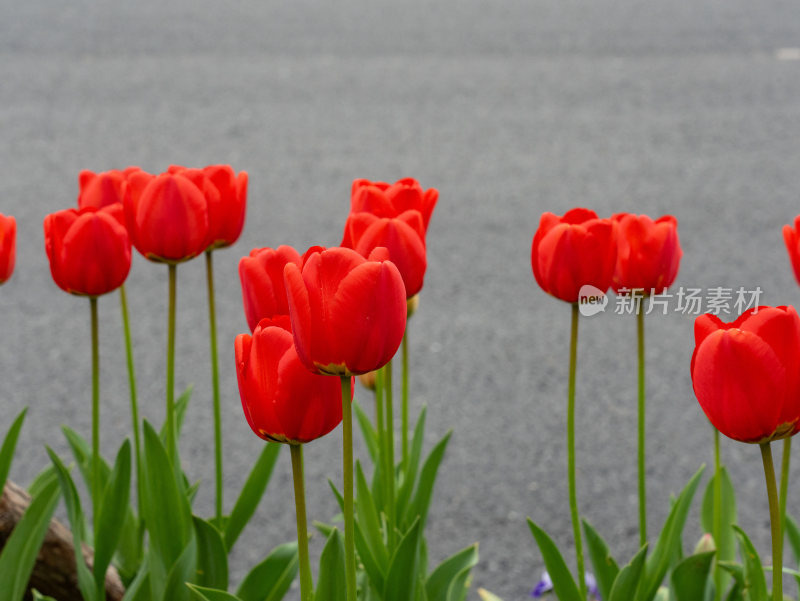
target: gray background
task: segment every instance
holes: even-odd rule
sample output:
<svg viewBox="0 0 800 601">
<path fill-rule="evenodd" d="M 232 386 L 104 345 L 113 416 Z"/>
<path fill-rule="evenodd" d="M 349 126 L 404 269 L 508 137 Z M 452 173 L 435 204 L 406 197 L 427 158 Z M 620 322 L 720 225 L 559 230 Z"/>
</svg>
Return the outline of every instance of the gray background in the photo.
<svg viewBox="0 0 800 601">
<path fill-rule="evenodd" d="M 41 225 L 44 214 L 74 205 L 80 169 L 102 170 L 136 164 L 156 173 L 171 164 L 229 163 L 250 173 L 248 220 L 236 247 L 216 253 L 228 509 L 261 445 L 242 417 L 233 364 L 233 336 L 245 331 L 236 261 L 255 246 L 337 244 L 348 208 L 350 183 L 357 176 L 388 181 L 411 175 L 442 194 L 428 234 L 429 266 L 421 306 L 411 325 L 413 415 L 427 403 L 429 445 L 451 428 L 455 432 L 438 481 L 428 532 L 433 561 L 479 540 L 481 557 L 473 582 L 512 600 L 525 598 L 541 572 L 541 558 L 524 523 L 527 515 L 544 525 L 572 558 L 565 472 L 564 438 L 569 306 L 542 293 L 530 275 L 529 246 L 541 213 L 588 205 L 602 215 L 623 211 L 676 215 L 685 254 L 676 287 L 761 287 L 763 304 L 789 304 L 800 298 L 779 232 L 800 210 L 800 61 L 779 60 L 776 50 L 800 45 L 800 13 L 795 2 L 595 0 L 499 0 L 288 2 L 268 1 L 72 2 L 1 0 L 0 22 L 0 211 L 18 217 L 18 270 L 0 292 L 0 401 L 6 416 L 31 407 L 11 477 L 25 483 L 47 463 L 43 444 L 67 454 L 59 428 L 63 422 L 90 435 L 89 302 L 61 292 L 50 280 Z M 635 319 L 609 312 L 581 321 L 578 396 L 579 499 L 582 512 L 603 532 L 621 562 L 637 549 L 635 469 Z M 674 312 L 647 318 L 650 528 L 660 528 L 669 501 L 701 463 L 712 461 L 711 430 L 691 392 L 692 316 Z M 182 450 L 190 477 L 205 479 L 195 507 L 202 516 L 213 510 L 212 436 L 204 268 L 199 259 L 179 268 L 178 387 L 196 385 Z M 166 269 L 136 256 L 128 283 L 142 412 L 158 424 L 163 419 Z M 102 450 L 110 456 L 130 427 L 118 298 L 102 297 Z M 273 546 L 295 537 L 288 454 L 282 457 L 264 501 L 232 557 L 235 582 Z M 741 523 L 768 557 L 767 509 L 758 450 L 725 440 L 722 451 L 739 492 Z M 337 511 L 324 477 L 341 481 L 339 429 L 306 448 L 310 519 L 326 520 Z M 687 529 L 687 548 L 700 533 L 694 515 Z"/>
</svg>

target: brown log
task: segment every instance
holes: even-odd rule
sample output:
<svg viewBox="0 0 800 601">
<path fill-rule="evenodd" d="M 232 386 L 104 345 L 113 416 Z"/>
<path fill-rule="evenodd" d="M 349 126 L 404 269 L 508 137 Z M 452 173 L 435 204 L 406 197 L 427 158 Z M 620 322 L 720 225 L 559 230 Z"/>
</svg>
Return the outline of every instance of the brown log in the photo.
<svg viewBox="0 0 800 601">
<path fill-rule="evenodd" d="M 57 520 L 52 519 L 34 567 L 29 584 L 29 588 L 35 588 L 42 594 L 51 596 L 59 601 L 83 601 L 78 587 L 73 540 L 70 530 Z M 0 498 L 0 548 L 4 546 L 12 531 L 30 505 L 31 497 L 26 491 L 12 482 L 7 480 Z M 111 566 L 106 573 L 106 601 L 121 601 L 125 591 L 117 570 Z M 84 544 L 81 552 L 90 570 L 94 559 L 92 550 Z"/>
</svg>

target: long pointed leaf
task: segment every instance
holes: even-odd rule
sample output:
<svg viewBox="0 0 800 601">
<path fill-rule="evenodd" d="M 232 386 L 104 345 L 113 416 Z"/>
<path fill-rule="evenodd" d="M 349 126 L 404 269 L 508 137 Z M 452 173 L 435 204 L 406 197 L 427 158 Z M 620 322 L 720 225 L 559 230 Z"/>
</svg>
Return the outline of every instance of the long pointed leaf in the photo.
<svg viewBox="0 0 800 601">
<path fill-rule="evenodd" d="M 352 407 L 361 430 L 368 453 L 373 464 L 377 462 L 378 449 L 377 434 L 369 418 L 358 403 L 353 403 Z"/>
<path fill-rule="evenodd" d="M 630 601 L 635 598 L 637 589 L 638 589 L 644 573 L 644 569 L 647 550 L 646 543 L 637 553 L 631 561 L 631 562 L 622 568 L 614 582 L 609 597 L 609 601 Z"/>
<path fill-rule="evenodd" d="M 398 515 L 404 515 L 409 501 L 414 488 L 421 458 L 427 409 L 423 406 L 417 421 L 412 438 L 408 464 L 404 468 L 397 496 L 397 511 Z"/>
<path fill-rule="evenodd" d="M 217 528 L 208 522 L 198 517 L 193 516 L 194 531 L 197 542 L 197 550 L 196 583 L 204 587 L 215 589 L 228 589 L 228 569 L 227 552 L 221 534 Z"/>
<path fill-rule="evenodd" d="M 717 551 L 717 557 L 719 561 L 733 561 L 736 556 L 736 538 L 732 526 L 737 523 L 737 513 L 735 491 L 727 470 L 723 465 L 721 469 L 721 515 L 722 513 L 720 540 L 714 540 Z M 701 524 L 704 531 L 715 535 L 716 528 L 714 522 L 714 490 L 716 477 L 714 473 L 707 486 L 702 500 L 701 519 Z M 723 572 L 721 583 L 723 591 L 728 588 L 730 581 L 729 573 Z"/>
<path fill-rule="evenodd" d="M 125 517 L 130 500 L 131 458 L 131 448 L 130 441 L 126 439 L 118 452 L 113 470 L 104 491 L 99 510 L 98 528 L 102 536 L 98 536 L 95 542 L 95 548 L 93 572 L 97 591 L 104 587 L 105 575 L 114 553 L 118 545 L 125 522 Z"/>
<path fill-rule="evenodd" d="M 477 543 L 458 552 L 441 563 L 430 575 L 427 579 L 425 585 L 428 601 L 448 601 L 448 593 L 450 586 L 463 570 L 474 567 L 478 561 L 478 545 Z"/>
<path fill-rule="evenodd" d="M 743 576 L 743 592 L 750 601 L 767 601 L 767 586 L 764 571 L 761 560 L 754 546 L 744 531 L 739 526 L 733 526 L 740 544 L 740 553 L 743 560 L 744 567 Z"/>
<path fill-rule="evenodd" d="M 314 601 L 346 601 L 345 555 L 343 541 L 338 529 L 334 529 L 323 550 L 320 560 L 318 582 Z"/>
<path fill-rule="evenodd" d="M 697 601 L 703 599 L 708 584 L 709 574 L 716 551 L 711 551 L 692 555 L 680 562 L 672 571 L 670 578 L 676 601 Z"/>
<path fill-rule="evenodd" d="M 580 592 L 558 548 L 546 532 L 528 518 L 528 524 L 542 555 L 547 570 L 552 580 L 555 593 L 559 601 L 581 601 Z"/>
<path fill-rule="evenodd" d="M 237 591 L 237 596 L 243 601 L 278 601 L 283 598 L 297 574 L 299 567 L 298 547 L 296 541 L 278 546 L 259 564 L 252 569 L 242 582 Z"/>
<path fill-rule="evenodd" d="M 191 591 L 194 599 L 201 601 L 241 601 L 239 598 L 223 590 L 220 590 L 187 583 L 187 585 Z"/>
<path fill-rule="evenodd" d="M 598 587 L 600 594 L 603 599 L 609 599 L 613 584 L 619 573 L 619 568 L 617 563 L 611 554 L 607 545 L 600 535 L 586 520 L 582 520 L 583 525 L 586 536 L 587 546 L 597 580 Z"/>
<path fill-rule="evenodd" d="M 21 429 L 28 409 L 24 408 L 17 416 L 8 431 L 0 448 L 0 491 L 4 487 L 13 458 L 16 446 Z"/>
<path fill-rule="evenodd" d="M 391 560 L 384 587 L 383 601 L 414 601 L 415 590 L 411 584 L 416 583 L 420 572 L 420 545 L 422 520 L 418 518 L 399 543 Z"/>
<path fill-rule="evenodd" d="M 452 434 L 450 430 L 433 449 L 426 460 L 421 471 L 415 494 L 403 521 L 403 526 L 409 526 L 418 515 L 420 517 L 422 530 L 424 529 L 438 469 L 443 458 L 447 445 Z"/>
</svg>

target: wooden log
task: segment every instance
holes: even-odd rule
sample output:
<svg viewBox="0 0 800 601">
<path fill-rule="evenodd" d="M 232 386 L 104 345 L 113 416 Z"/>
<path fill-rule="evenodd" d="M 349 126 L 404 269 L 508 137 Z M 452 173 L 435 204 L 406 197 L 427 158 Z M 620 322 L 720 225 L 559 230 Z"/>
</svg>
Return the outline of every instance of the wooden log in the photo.
<svg viewBox="0 0 800 601">
<path fill-rule="evenodd" d="M 52 519 L 31 575 L 29 586 L 60 601 L 83 601 L 78 587 L 73 540 L 70 530 L 56 519 Z M 0 497 L 0 547 L 4 546 L 13 529 L 22 517 L 30 504 L 32 498 L 26 491 L 11 481 L 7 481 Z M 125 590 L 118 573 L 112 565 L 106 573 L 106 601 L 121 601 Z M 83 558 L 91 570 L 93 559 L 93 551 L 84 543 L 82 551 Z"/>
</svg>

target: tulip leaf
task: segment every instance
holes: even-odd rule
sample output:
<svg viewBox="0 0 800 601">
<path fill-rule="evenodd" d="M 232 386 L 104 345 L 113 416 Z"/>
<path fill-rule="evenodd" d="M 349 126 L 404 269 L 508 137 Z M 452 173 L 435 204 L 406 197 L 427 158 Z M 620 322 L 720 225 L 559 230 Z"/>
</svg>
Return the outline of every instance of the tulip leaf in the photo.
<svg viewBox="0 0 800 601">
<path fill-rule="evenodd" d="M 225 545 L 230 552 L 242 531 L 253 515 L 268 485 L 282 445 L 277 443 L 267 443 L 261 453 L 245 483 L 230 515 L 225 525 L 224 536 Z"/>
<path fill-rule="evenodd" d="M 50 484 L 55 481 L 57 481 L 57 470 L 54 465 L 50 464 L 38 473 L 31 482 L 27 489 L 31 497 L 35 497 Z"/>
<path fill-rule="evenodd" d="M 62 430 L 75 458 L 78 468 L 82 476 L 87 492 L 91 493 L 93 478 L 92 470 L 93 470 L 92 452 L 86 440 L 79 434 L 64 424 Z M 111 471 L 110 467 L 102 456 L 100 458 L 100 470 L 99 474 L 100 482 L 100 489 L 104 490 Z"/>
<path fill-rule="evenodd" d="M 352 406 L 364 439 L 368 453 L 373 464 L 377 462 L 378 452 L 378 445 L 377 434 L 369 418 L 358 403 L 353 402 Z"/>
<path fill-rule="evenodd" d="M 260 563 L 250 571 L 240 585 L 236 594 L 243 601 L 280 601 L 289 589 L 299 569 L 299 560 L 297 542 L 291 542 L 278 546 Z"/>
<path fill-rule="evenodd" d="M 691 503 L 705 466 L 701 466 L 689 481 L 673 504 L 651 555 L 647 560 L 645 568 L 645 574 L 641 584 L 640 592 L 643 599 L 652 599 L 656 594 L 664 578 L 671 563 L 680 554 L 681 536 Z"/>
<path fill-rule="evenodd" d="M 739 542 L 740 548 L 740 552 L 743 562 L 743 592 L 746 598 L 750 601 L 767 601 L 767 585 L 763 567 L 759 556 L 754 546 L 744 531 L 739 526 L 733 526 Z"/>
<path fill-rule="evenodd" d="M 60 487 L 58 482 L 52 481 L 35 496 L 25 513 L 14 528 L 0 553 L 0 591 L 3 591 L 5 601 L 21 601 L 28 586 L 29 578 L 59 499 L 60 495 Z"/>
<path fill-rule="evenodd" d="M 716 473 L 712 476 L 706 488 L 702 502 L 701 517 L 701 525 L 704 531 L 712 534 L 715 538 L 714 543 L 717 550 L 718 561 L 733 561 L 736 556 L 736 538 L 732 526 L 737 523 L 737 513 L 735 491 L 726 468 L 722 466 L 721 471 L 721 521 L 720 540 L 716 540 L 716 526 L 714 522 L 714 490 L 716 479 Z M 730 576 L 724 571 L 721 583 L 723 591 L 729 587 Z"/>
<path fill-rule="evenodd" d="M 449 601 L 450 597 L 449 591 L 453 583 L 460 578 L 460 574 L 466 570 L 466 575 L 478 563 L 478 547 L 477 543 L 458 552 L 441 563 L 428 577 L 425 583 L 425 587 L 428 601 Z"/>
<path fill-rule="evenodd" d="M 341 511 L 343 511 L 344 505 L 344 500 L 342 495 L 336 487 L 332 480 L 328 479 L 328 483 L 337 500 Z"/>
<path fill-rule="evenodd" d="M 357 494 L 356 511 L 356 517 L 364 534 L 371 553 L 379 564 L 384 566 L 388 564 L 389 554 L 384 543 L 379 517 L 368 486 L 361 467 L 360 462 L 356 461 L 356 490 Z"/>
<path fill-rule="evenodd" d="M 221 534 L 217 528 L 208 522 L 198 517 L 193 516 L 194 531 L 197 542 L 197 550 L 196 583 L 202 586 L 217 589 L 228 589 L 228 569 L 227 552 Z"/>
<path fill-rule="evenodd" d="M 60 486 L 65 502 L 73 536 L 73 545 L 76 558 L 82 558 L 83 534 L 86 530 L 85 518 L 75 485 L 68 471 L 59 458 L 48 446 L 47 452 L 54 466 L 56 467 Z M 78 586 L 85 601 L 93 601 L 97 599 L 97 594 L 93 577 L 85 561 L 76 561 Z"/>
<path fill-rule="evenodd" d="M 150 572 L 147 558 L 145 557 L 141 564 L 135 577 L 128 585 L 123 596 L 122 601 L 152 601 L 152 597 L 150 594 Z"/>
<path fill-rule="evenodd" d="M 100 590 L 105 588 L 105 575 L 119 542 L 125 522 L 125 517 L 129 506 L 131 473 L 131 447 L 130 442 L 127 438 L 120 448 L 116 458 L 114 467 L 108 480 L 100 503 L 97 527 L 102 536 L 96 536 L 93 571 L 96 587 Z"/>
<path fill-rule="evenodd" d="M 603 599 L 609 599 L 613 584 L 619 573 L 619 568 L 617 563 L 612 556 L 606 543 L 599 534 L 586 520 L 582 520 L 583 525 L 586 536 L 587 547 L 594 569 L 600 594 Z"/>
<path fill-rule="evenodd" d="M 404 515 L 415 484 L 421 458 L 424 439 L 424 433 L 427 409 L 424 406 L 421 411 L 413 433 L 409 456 L 408 465 L 404 466 L 402 473 L 402 479 L 398 489 L 397 500 L 397 515 Z"/>
<path fill-rule="evenodd" d="M 317 521 L 313 521 L 313 525 L 323 536 L 327 540 L 334 528 L 333 525 Z"/>
<path fill-rule="evenodd" d="M 402 523 L 403 526 L 412 522 L 419 515 L 422 529 L 424 529 L 438 469 L 443 458 L 447 445 L 452 434 L 450 430 L 433 449 L 427 458 L 422 468 L 414 496 L 406 513 L 405 519 Z"/>
<path fill-rule="evenodd" d="M 315 601 L 347 601 L 346 587 L 345 554 L 343 541 L 338 529 L 334 529 L 328 539 L 320 557 L 319 572 Z"/>
<path fill-rule="evenodd" d="M 51 596 L 42 595 L 36 588 L 31 590 L 33 601 L 58 601 Z"/>
<path fill-rule="evenodd" d="M 193 390 L 193 385 L 189 385 L 179 397 L 175 401 L 174 410 L 175 408 L 175 424 L 177 437 L 180 437 L 186 414 Z M 163 445 L 166 446 L 166 421 L 160 429 L 159 434 Z"/>
<path fill-rule="evenodd" d="M 4 487 L 13 459 L 16 446 L 23 423 L 28 409 L 24 408 L 17 416 L 8 431 L 0 448 L 0 491 Z"/>
<path fill-rule="evenodd" d="M 161 601 L 182 601 L 190 599 L 190 592 L 186 585 L 194 582 L 196 574 L 195 572 L 197 563 L 197 547 L 195 539 L 190 539 L 178 558 L 172 565 L 166 579 Z"/>
<path fill-rule="evenodd" d="M 794 556 L 796 564 L 800 565 L 800 529 L 797 523 L 791 515 L 790 516 L 787 511 L 785 518 L 785 527 L 786 537 L 788 540 Z M 799 587 L 800 587 L 800 577 L 794 577 Z"/>
<path fill-rule="evenodd" d="M 224 590 L 220 590 L 187 583 L 187 585 L 192 593 L 192 597 L 200 601 L 241 601 L 240 599 Z"/>
<path fill-rule="evenodd" d="M 418 517 L 399 543 L 391 559 L 384 586 L 383 601 L 415 601 L 415 588 L 408 585 L 411 583 L 416 583 L 421 572 L 420 567 L 420 544 L 422 528 L 422 519 Z"/>
<path fill-rule="evenodd" d="M 355 537 L 355 545 L 358 556 L 362 563 L 367 577 L 372 585 L 377 590 L 383 590 L 385 579 L 385 572 L 388 568 L 387 564 L 379 565 L 369 546 L 363 533 L 363 528 L 357 518 L 354 525 Z"/>
<path fill-rule="evenodd" d="M 470 580 L 471 567 L 465 567 L 452 580 L 447 590 L 446 601 L 464 601 L 466 597 L 469 588 Z"/>
<path fill-rule="evenodd" d="M 621 569 L 617 577 L 614 581 L 611 591 L 608 597 L 609 601 L 629 601 L 635 598 L 644 574 L 644 569 L 647 552 L 647 544 L 645 544 L 637 553 L 630 562 Z M 555 586 L 555 579 L 553 579 Z"/>
<path fill-rule="evenodd" d="M 675 601 L 697 601 L 704 598 L 705 591 L 709 583 L 709 574 L 716 551 L 710 551 L 689 556 L 676 565 L 671 574 L 670 578 L 672 585 Z"/>
<path fill-rule="evenodd" d="M 580 592 L 558 548 L 546 532 L 528 518 L 528 524 L 542 555 L 547 571 L 551 578 L 556 596 L 560 601 L 581 601 Z"/>
</svg>

